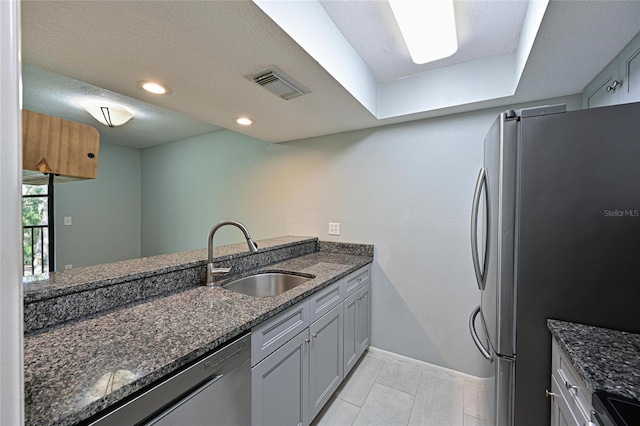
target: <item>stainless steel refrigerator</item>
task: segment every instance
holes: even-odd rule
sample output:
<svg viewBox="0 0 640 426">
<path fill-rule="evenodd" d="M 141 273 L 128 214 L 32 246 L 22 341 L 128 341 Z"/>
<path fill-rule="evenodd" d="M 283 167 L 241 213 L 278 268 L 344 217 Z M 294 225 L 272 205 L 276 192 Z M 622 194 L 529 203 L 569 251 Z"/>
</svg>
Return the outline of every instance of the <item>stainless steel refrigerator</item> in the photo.
<svg viewBox="0 0 640 426">
<path fill-rule="evenodd" d="M 482 304 L 471 314 L 469 322 L 472 338 L 495 373 L 490 379 L 487 426 L 533 426 L 548 425 L 550 421 L 550 402 L 544 393 L 550 386 L 551 362 L 551 337 L 545 322 L 551 318 L 640 333 L 640 103 L 602 108 L 565 112 L 564 106 L 549 106 L 502 113 L 493 124 L 485 139 L 484 167 L 480 171 L 473 200 L 471 231 L 473 261 Z"/>
</svg>

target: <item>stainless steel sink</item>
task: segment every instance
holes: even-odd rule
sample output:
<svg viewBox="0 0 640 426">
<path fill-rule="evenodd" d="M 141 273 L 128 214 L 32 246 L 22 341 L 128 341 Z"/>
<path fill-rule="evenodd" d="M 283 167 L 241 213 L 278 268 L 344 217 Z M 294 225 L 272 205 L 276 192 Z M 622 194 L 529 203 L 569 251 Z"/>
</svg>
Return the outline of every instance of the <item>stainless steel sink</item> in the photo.
<svg viewBox="0 0 640 426">
<path fill-rule="evenodd" d="M 248 276 L 223 285 L 223 288 L 255 297 L 271 297 L 276 296 L 294 288 L 312 279 L 312 277 L 303 276 L 285 273 L 277 273 L 264 273 Z"/>
</svg>

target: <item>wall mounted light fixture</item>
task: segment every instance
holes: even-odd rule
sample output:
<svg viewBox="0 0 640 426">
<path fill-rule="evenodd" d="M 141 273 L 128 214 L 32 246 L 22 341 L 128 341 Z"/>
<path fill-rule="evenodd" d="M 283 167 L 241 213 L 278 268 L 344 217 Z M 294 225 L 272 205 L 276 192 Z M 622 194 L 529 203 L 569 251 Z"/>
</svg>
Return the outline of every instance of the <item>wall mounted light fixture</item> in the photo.
<svg viewBox="0 0 640 426">
<path fill-rule="evenodd" d="M 102 106 L 98 104 L 90 105 L 85 108 L 87 112 L 93 116 L 99 122 L 111 128 L 124 125 L 133 118 L 133 114 L 125 109 L 120 107 L 112 106 Z"/>
<path fill-rule="evenodd" d="M 422 1 L 408 0 L 388 0 L 412 59 L 415 64 L 422 64 L 451 56 L 457 51 L 458 47 L 453 0 L 426 0 Z"/>
</svg>

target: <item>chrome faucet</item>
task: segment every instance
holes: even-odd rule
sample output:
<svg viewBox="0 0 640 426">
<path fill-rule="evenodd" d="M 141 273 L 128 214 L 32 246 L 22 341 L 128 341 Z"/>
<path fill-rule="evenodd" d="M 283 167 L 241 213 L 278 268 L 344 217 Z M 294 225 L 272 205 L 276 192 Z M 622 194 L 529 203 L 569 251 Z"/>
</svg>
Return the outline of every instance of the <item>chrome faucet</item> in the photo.
<svg viewBox="0 0 640 426">
<path fill-rule="evenodd" d="M 223 276 L 230 272 L 231 268 L 215 268 L 213 262 L 213 238 L 217 230 L 226 225 L 232 225 L 238 227 L 243 233 L 246 239 L 249 250 L 252 254 L 257 252 L 258 248 L 257 244 L 252 240 L 246 227 L 242 224 L 236 221 L 221 221 L 214 226 L 211 230 L 208 237 L 208 259 L 206 279 L 206 285 L 213 286 L 217 277 Z"/>
</svg>

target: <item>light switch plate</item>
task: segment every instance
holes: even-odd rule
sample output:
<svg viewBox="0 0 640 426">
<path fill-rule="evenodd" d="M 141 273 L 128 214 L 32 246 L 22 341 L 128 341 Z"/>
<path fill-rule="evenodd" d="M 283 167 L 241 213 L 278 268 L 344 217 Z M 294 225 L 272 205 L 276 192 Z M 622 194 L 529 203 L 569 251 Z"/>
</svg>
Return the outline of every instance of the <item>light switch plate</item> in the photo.
<svg viewBox="0 0 640 426">
<path fill-rule="evenodd" d="M 329 235 L 340 235 L 340 223 L 336 223 L 330 222 L 329 225 Z"/>
<path fill-rule="evenodd" d="M 64 225 L 67 226 L 71 226 L 72 224 L 72 217 L 70 216 L 65 216 L 64 219 Z"/>
</svg>

